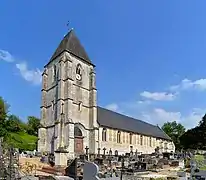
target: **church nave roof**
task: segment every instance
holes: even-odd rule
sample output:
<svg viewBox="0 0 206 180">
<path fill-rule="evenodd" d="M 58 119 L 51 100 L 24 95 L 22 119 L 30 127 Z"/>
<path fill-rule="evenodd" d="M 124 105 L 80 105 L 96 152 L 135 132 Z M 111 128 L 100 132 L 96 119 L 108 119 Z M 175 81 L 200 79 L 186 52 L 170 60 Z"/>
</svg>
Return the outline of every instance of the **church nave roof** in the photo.
<svg viewBox="0 0 206 180">
<path fill-rule="evenodd" d="M 149 136 L 160 138 L 167 140 L 171 140 L 171 138 L 160 128 L 159 127 L 134 118 L 121 114 L 115 112 L 101 107 L 98 107 L 97 110 L 97 119 L 98 123 L 102 126 L 131 132 Z"/>
</svg>

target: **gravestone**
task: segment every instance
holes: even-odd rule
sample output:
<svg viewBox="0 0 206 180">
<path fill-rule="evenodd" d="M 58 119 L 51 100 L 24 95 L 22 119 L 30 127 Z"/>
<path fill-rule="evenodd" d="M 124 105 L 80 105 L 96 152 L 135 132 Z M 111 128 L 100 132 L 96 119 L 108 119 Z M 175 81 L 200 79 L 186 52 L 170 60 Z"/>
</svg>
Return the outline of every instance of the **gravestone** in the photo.
<svg viewBox="0 0 206 180">
<path fill-rule="evenodd" d="M 98 176 L 97 175 L 99 171 L 99 167 L 94 163 L 90 162 L 85 162 L 83 170 L 83 180 L 100 180 Z"/>
<path fill-rule="evenodd" d="M 48 157 L 48 160 L 47 160 L 49 164 L 53 167 L 55 164 L 55 158 L 54 154 L 50 153 Z"/>
<path fill-rule="evenodd" d="M 97 148 L 98 152 L 97 156 L 100 157 L 100 150 L 102 149 L 98 148 L 98 150 Z"/>
<path fill-rule="evenodd" d="M 51 180 L 74 180 L 74 179 L 69 177 L 63 176 L 56 176 L 51 178 L 54 178 Z"/>
<path fill-rule="evenodd" d="M 68 166 L 65 170 L 65 175 L 70 177 L 74 179 L 76 179 L 77 175 L 77 158 L 75 158 L 69 166 L 68 164 Z"/>
<path fill-rule="evenodd" d="M 104 146 L 103 150 L 103 154 L 105 157 L 106 148 Z"/>
<path fill-rule="evenodd" d="M 109 153 L 110 157 L 112 155 L 112 151 L 110 147 Z"/>
<path fill-rule="evenodd" d="M 117 158 L 118 155 L 118 151 L 116 149 L 115 151 L 115 155 Z"/>
<path fill-rule="evenodd" d="M 40 178 L 32 176 L 25 176 L 20 178 L 22 179 L 20 180 L 39 180 Z M 48 180 L 49 180 L 49 179 L 48 178 Z"/>
<path fill-rule="evenodd" d="M 103 159 L 101 158 L 97 158 L 93 161 L 98 165 L 103 165 Z"/>
<path fill-rule="evenodd" d="M 79 155 L 80 162 L 81 161 L 85 161 L 86 160 L 86 156 L 84 155 Z"/>
</svg>

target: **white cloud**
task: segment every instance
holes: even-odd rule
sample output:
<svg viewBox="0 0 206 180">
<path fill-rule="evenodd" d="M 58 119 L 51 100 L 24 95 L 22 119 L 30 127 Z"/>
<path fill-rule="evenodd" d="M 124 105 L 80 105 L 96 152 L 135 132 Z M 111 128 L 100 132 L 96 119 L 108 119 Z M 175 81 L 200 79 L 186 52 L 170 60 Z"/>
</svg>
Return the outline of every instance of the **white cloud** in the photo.
<svg viewBox="0 0 206 180">
<path fill-rule="evenodd" d="M 35 69 L 29 69 L 26 62 L 22 62 L 24 63 L 17 63 L 15 64 L 16 68 L 20 71 L 21 76 L 27 81 L 33 84 L 38 85 L 41 83 L 42 78 L 41 73 L 42 75 L 42 70 L 41 72 L 38 68 L 34 70 Z M 7 51 L 3 50 L 0 49 L 0 60 L 4 60 L 3 61 L 12 63 L 17 61 L 16 58 Z"/>
<path fill-rule="evenodd" d="M 104 108 L 114 111 L 118 111 L 119 110 L 119 106 L 115 103 L 113 103 L 108 105 Z"/>
<path fill-rule="evenodd" d="M 143 91 L 145 92 L 140 93 L 140 97 L 141 96 L 145 98 L 154 100 L 159 101 L 171 101 L 175 99 L 176 95 L 171 93 L 163 92 L 154 92 L 152 93 L 147 91 Z"/>
<path fill-rule="evenodd" d="M 206 79 L 201 79 L 193 81 L 188 79 L 183 79 L 180 84 L 176 85 L 170 87 L 170 90 L 174 91 L 178 91 L 191 89 L 202 90 L 206 90 Z"/>
<path fill-rule="evenodd" d="M 8 62 L 14 62 L 15 60 L 13 56 L 7 51 L 3 50 L 0 49 L 0 60 L 2 60 Z"/>
<path fill-rule="evenodd" d="M 192 128 L 196 126 L 202 118 L 205 113 L 205 110 L 195 108 L 191 110 L 192 111 L 185 115 L 184 116 L 181 112 L 177 112 L 167 111 L 163 109 L 159 108 L 156 108 L 152 110 L 147 112 L 143 112 L 142 115 L 143 120 L 145 120 L 153 124 L 158 124 L 161 126 L 166 122 L 168 122 L 177 121 L 177 122 L 182 124 L 187 128 Z"/>
<path fill-rule="evenodd" d="M 169 122 L 172 121 L 179 121 L 181 118 L 181 113 L 179 112 L 168 112 L 163 109 L 159 108 L 156 108 L 148 112 L 142 112 L 142 117 L 146 120 L 150 122 L 162 125 L 166 122 L 169 121 Z"/>
<path fill-rule="evenodd" d="M 142 101 L 144 100 L 140 100 L 136 102 L 139 104 L 143 104 L 141 105 L 146 104 L 150 104 L 151 102 L 152 101 L 146 100 Z"/>
<path fill-rule="evenodd" d="M 21 76 L 27 81 L 32 83 L 33 84 L 38 85 L 40 84 L 42 79 L 42 74 L 41 76 L 42 72 L 39 69 L 33 70 L 28 69 L 27 65 L 24 61 L 23 63 L 20 63 L 16 64 L 16 68 L 20 71 Z"/>
<path fill-rule="evenodd" d="M 174 110 L 172 111 L 168 109 L 164 109 L 164 104 L 159 104 L 162 106 L 159 108 L 157 108 L 153 101 L 170 101 L 174 100 L 181 91 L 188 90 L 206 90 L 206 79 L 202 78 L 203 79 L 194 80 L 194 81 L 187 79 L 182 80 L 178 85 L 172 86 L 169 88 L 168 92 L 151 92 L 145 91 L 140 94 L 140 96 L 144 98 L 143 100 L 126 102 L 118 104 L 112 103 L 114 104 L 108 105 L 108 108 L 117 111 L 121 113 L 122 112 L 127 115 L 132 116 L 155 125 L 156 123 L 160 126 L 162 126 L 165 122 L 169 122 L 176 121 L 184 125 L 186 129 L 189 129 L 194 127 L 197 126 L 206 112 L 206 109 L 194 108 L 191 107 L 188 111 L 184 112 L 185 109 Z M 191 105 L 193 105 L 193 101 L 192 96 L 188 98 L 192 99 L 191 100 Z M 176 107 L 174 103 L 172 107 Z M 172 102 L 175 103 L 175 101 Z M 178 106 L 179 108 L 179 103 Z"/>
<path fill-rule="evenodd" d="M 189 129 L 194 127 L 197 126 L 200 121 L 206 112 L 206 109 L 197 108 L 193 108 L 188 111 L 189 112 L 183 113 L 180 111 L 170 111 L 163 108 L 157 108 L 153 107 L 153 105 L 147 102 L 141 101 L 137 101 L 139 102 L 131 102 L 116 104 L 117 103 L 112 103 L 106 106 L 106 108 L 116 112 L 122 113 L 122 114 L 130 116 L 150 123 L 154 125 L 158 125 L 157 124 L 161 127 L 165 122 L 170 122 L 175 121 L 182 124 L 186 129 Z"/>
</svg>

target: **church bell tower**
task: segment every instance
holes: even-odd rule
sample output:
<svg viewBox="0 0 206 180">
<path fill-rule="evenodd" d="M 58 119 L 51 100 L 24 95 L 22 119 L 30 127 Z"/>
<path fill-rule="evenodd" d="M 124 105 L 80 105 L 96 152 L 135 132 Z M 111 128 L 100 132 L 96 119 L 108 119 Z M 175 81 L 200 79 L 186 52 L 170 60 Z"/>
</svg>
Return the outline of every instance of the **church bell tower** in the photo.
<svg viewBox="0 0 206 180">
<path fill-rule="evenodd" d="M 97 150 L 99 141 L 98 136 L 97 109 L 97 94 L 96 85 L 95 68 L 79 40 L 75 34 L 74 30 L 71 30 L 63 39 L 54 53 L 49 62 L 45 67 L 42 76 L 42 94 L 41 117 L 41 127 L 39 130 L 38 152 L 65 153 L 65 158 L 73 158 L 76 154 L 80 154 L 84 153 L 86 147 L 89 147 L 89 152 L 94 154 Z"/>
</svg>

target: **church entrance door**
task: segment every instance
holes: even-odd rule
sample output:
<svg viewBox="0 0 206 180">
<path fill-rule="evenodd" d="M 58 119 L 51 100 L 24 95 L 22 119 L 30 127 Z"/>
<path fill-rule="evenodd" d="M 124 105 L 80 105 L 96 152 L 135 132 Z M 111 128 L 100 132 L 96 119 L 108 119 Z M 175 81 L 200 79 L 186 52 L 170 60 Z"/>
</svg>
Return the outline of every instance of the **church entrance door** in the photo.
<svg viewBox="0 0 206 180">
<path fill-rule="evenodd" d="M 83 152 L 83 138 L 81 137 L 75 137 L 75 149 L 74 147 L 75 153 L 80 154 L 84 153 Z"/>
<path fill-rule="evenodd" d="M 81 130 L 77 127 L 75 127 L 74 130 L 74 150 L 76 154 L 83 154 L 84 153 L 83 148 L 83 136 Z"/>
</svg>

